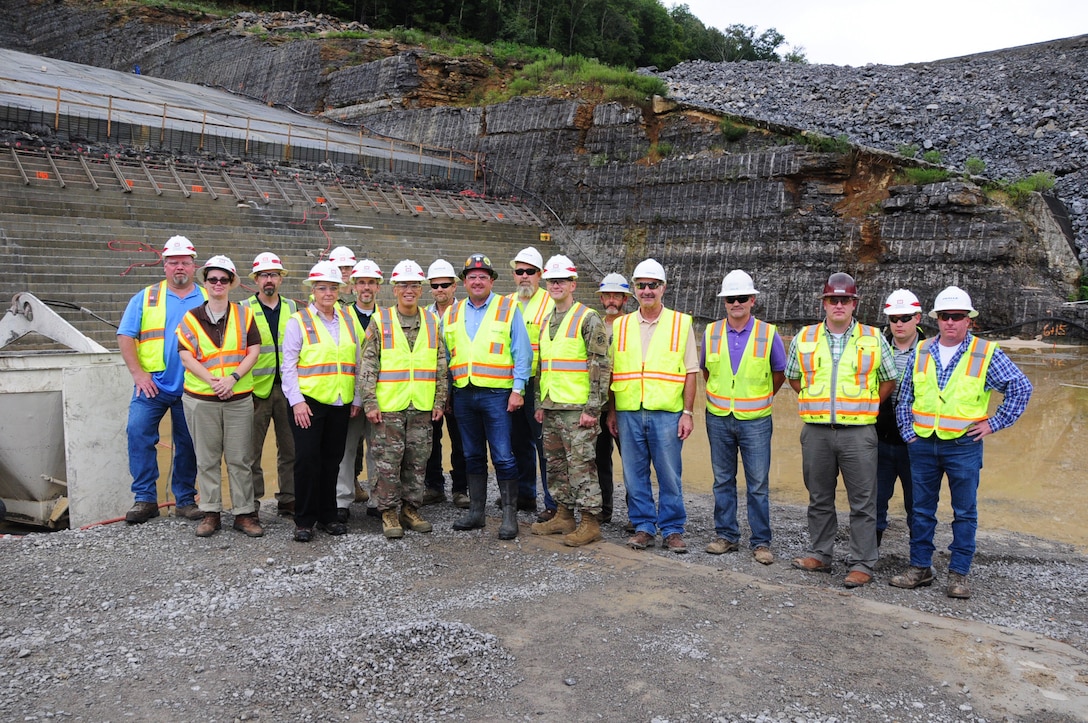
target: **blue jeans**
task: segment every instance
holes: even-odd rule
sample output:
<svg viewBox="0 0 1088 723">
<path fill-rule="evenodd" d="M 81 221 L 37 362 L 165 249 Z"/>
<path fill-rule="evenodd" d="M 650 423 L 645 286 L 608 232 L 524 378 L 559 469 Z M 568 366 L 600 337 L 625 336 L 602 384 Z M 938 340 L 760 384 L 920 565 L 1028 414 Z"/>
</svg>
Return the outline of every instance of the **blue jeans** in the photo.
<svg viewBox="0 0 1088 723">
<path fill-rule="evenodd" d="M 773 424 L 771 416 L 747 420 L 738 420 L 733 415 L 719 416 L 707 413 L 706 422 L 714 478 L 713 491 L 715 503 L 714 521 L 716 536 L 735 543 L 739 541 L 740 534 L 737 521 L 737 452 L 741 453 L 746 483 L 747 514 L 750 530 L 750 548 L 769 547 L 771 542 L 769 491 L 769 473 Z"/>
<path fill-rule="evenodd" d="M 914 528 L 910 546 L 912 567 L 930 567 L 935 549 L 933 539 L 937 521 L 936 515 L 942 479 L 947 474 L 954 518 L 952 525 L 953 541 L 950 547 L 949 571 L 965 575 L 969 573 L 976 547 L 975 542 L 977 527 L 977 492 L 983 460 L 983 444 L 965 436 L 951 440 L 940 440 L 935 434 L 928 438 L 921 438 L 908 445 L 914 494 L 913 505 Z"/>
<path fill-rule="evenodd" d="M 131 488 L 136 502 L 158 503 L 157 483 L 159 475 L 157 446 L 160 439 L 159 424 L 168 411 L 171 415 L 173 450 L 171 488 L 177 507 L 195 504 L 196 455 L 185 419 L 181 396 L 173 396 L 160 391 L 153 399 L 134 391 L 130 404 L 127 427 L 129 466 L 133 480 Z"/>
<path fill-rule="evenodd" d="M 511 419 L 513 415 L 507 411 L 511 390 L 474 387 L 453 388 L 453 407 L 461 435 L 466 465 L 466 475 L 487 475 L 487 450 L 489 446 L 497 480 L 514 480 L 518 478 L 518 469 L 511 446 Z"/>
<path fill-rule="evenodd" d="M 881 532 L 888 527 L 888 509 L 890 500 L 893 495 L 896 479 L 900 479 L 903 495 L 904 508 L 909 533 L 913 528 L 913 494 L 909 454 L 907 445 L 878 441 L 876 529 Z"/>
<path fill-rule="evenodd" d="M 627 493 L 628 515 L 636 530 L 653 535 L 658 529 L 663 537 L 676 533 L 683 534 L 687 518 L 682 495 L 682 441 L 678 436 L 679 412 L 639 410 L 617 412 L 620 445 L 623 450 L 621 459 Z M 651 461 L 657 478 L 659 495 L 656 507 L 650 477 Z"/>
<path fill-rule="evenodd" d="M 535 500 L 537 472 L 539 468 L 545 507 L 553 510 L 558 508 L 550 493 L 547 482 L 546 463 L 543 451 L 542 434 L 542 424 L 535 421 L 535 379 L 529 379 L 525 389 L 525 403 L 519 412 L 515 412 L 512 419 L 512 447 L 518 468 L 519 490 L 519 498 Z"/>
</svg>

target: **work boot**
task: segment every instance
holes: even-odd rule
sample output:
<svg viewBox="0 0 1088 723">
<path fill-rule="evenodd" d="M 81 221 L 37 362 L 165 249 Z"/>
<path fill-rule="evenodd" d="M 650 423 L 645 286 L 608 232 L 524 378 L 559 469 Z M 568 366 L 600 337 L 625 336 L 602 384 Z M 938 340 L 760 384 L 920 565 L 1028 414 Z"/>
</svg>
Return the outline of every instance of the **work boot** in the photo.
<svg viewBox="0 0 1088 723">
<path fill-rule="evenodd" d="M 564 545 L 572 547 L 582 546 L 602 539 L 599 520 L 597 516 L 582 510 L 580 523 L 575 531 L 566 535 L 563 539 Z"/>
<path fill-rule="evenodd" d="M 382 511 L 382 517 L 383 535 L 388 539 L 396 539 L 401 538 L 405 535 L 398 518 L 398 514 L 396 508 Z"/>
<path fill-rule="evenodd" d="M 368 501 L 370 496 L 369 492 L 358 479 L 355 482 L 354 501 L 360 503 Z"/>
<path fill-rule="evenodd" d="M 484 510 L 486 502 L 486 496 L 487 480 L 486 475 L 468 475 L 467 479 L 470 505 L 468 512 L 456 520 L 452 526 L 454 530 L 462 531 L 481 528 L 485 526 Z"/>
<path fill-rule="evenodd" d="M 459 492 L 453 494 L 452 498 L 453 502 L 453 506 L 459 509 L 469 509 L 471 504 L 469 496 L 467 493 Z"/>
<path fill-rule="evenodd" d="M 402 505 L 399 517 L 399 521 L 402 527 L 406 527 L 415 532 L 423 533 L 427 533 L 431 532 L 433 528 L 432 524 L 422 518 L 415 507 L 409 504 L 405 503 Z"/>
<path fill-rule="evenodd" d="M 206 512 L 204 516 L 198 525 L 195 532 L 195 536 L 204 538 L 212 536 L 215 532 L 221 529 L 221 513 L 217 512 Z"/>
<path fill-rule="evenodd" d="M 969 599 L 972 593 L 966 583 L 966 576 L 949 570 L 946 591 L 946 596 L 950 598 L 961 599 Z"/>
<path fill-rule="evenodd" d="M 250 514 L 236 515 L 233 524 L 234 529 L 242 532 L 247 536 L 253 538 L 264 536 L 264 531 L 258 520 L 258 514 L 255 512 Z"/>
<path fill-rule="evenodd" d="M 499 480 L 498 484 L 502 495 L 502 521 L 498 533 L 498 540 L 512 540 L 518 536 L 519 528 L 517 519 L 518 503 L 517 493 L 518 487 L 518 479 L 511 480 Z"/>
<path fill-rule="evenodd" d="M 175 506 L 174 512 L 174 516 L 190 520 L 201 520 L 204 516 L 204 512 L 200 510 L 196 503 L 183 506 Z"/>
<path fill-rule="evenodd" d="M 531 526 L 531 533 L 536 535 L 567 534 L 575 532 L 576 524 L 571 510 L 562 504 L 558 504 L 555 515 L 546 521 L 533 523 Z"/>
<path fill-rule="evenodd" d="M 153 502 L 138 502 L 134 503 L 133 507 L 128 510 L 124 518 L 128 524 L 138 524 L 143 523 L 152 518 L 160 516 L 158 505 Z"/>
<path fill-rule="evenodd" d="M 424 506 L 446 502 L 447 499 L 442 489 L 427 489 L 424 493 L 420 506 Z"/>
</svg>

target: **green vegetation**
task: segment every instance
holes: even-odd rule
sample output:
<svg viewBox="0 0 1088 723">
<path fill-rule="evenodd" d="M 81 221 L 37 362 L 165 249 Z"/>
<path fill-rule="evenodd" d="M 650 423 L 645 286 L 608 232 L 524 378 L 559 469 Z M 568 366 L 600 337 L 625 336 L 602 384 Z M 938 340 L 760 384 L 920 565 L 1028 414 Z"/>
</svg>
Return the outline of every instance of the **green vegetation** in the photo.
<svg viewBox="0 0 1088 723">
<path fill-rule="evenodd" d="M 251 5 L 247 5 L 209 0 L 202 2 L 195 0 L 142 0 L 141 4 L 145 6 L 189 13 L 199 13 L 217 17 L 231 15 L 253 9 Z"/>
<path fill-rule="evenodd" d="M 935 149 L 930 150 L 925 152 L 922 157 L 924 161 L 937 165 L 941 165 L 944 160 L 940 151 Z"/>
<path fill-rule="evenodd" d="M 1051 190 L 1055 183 L 1055 177 L 1050 172 L 1039 172 L 1028 177 L 1014 181 L 998 184 L 998 188 L 1006 193 L 1014 204 L 1022 204 L 1035 192 L 1041 193 Z"/>
<path fill-rule="evenodd" d="M 965 163 L 965 169 L 966 173 L 972 176 L 977 176 L 982 174 L 986 168 L 986 163 L 980 158 L 972 156 L 967 159 Z"/>
<path fill-rule="evenodd" d="M 727 118 L 723 118 L 719 125 L 722 137 L 727 142 L 732 143 L 740 140 L 748 134 L 748 128 L 744 126 L 735 123 Z"/>
<path fill-rule="evenodd" d="M 499 103 L 516 96 L 545 94 L 550 87 L 575 87 L 596 89 L 604 100 L 632 104 L 643 103 L 653 95 L 667 96 L 667 86 L 660 78 L 638 74 L 632 71 L 605 66 L 596 60 L 579 56 L 565 57 L 554 51 L 538 51 L 544 58 L 514 70 L 512 78 L 501 91 L 491 91 L 480 101 L 487 104 Z"/>
<path fill-rule="evenodd" d="M 800 143 L 806 146 L 813 151 L 824 153 L 830 153 L 847 154 L 852 150 L 852 146 L 846 134 L 841 134 L 834 138 L 817 133 L 803 133 L 795 138 Z"/>
<path fill-rule="evenodd" d="M 898 154 L 907 158 L 916 159 L 919 148 L 917 145 L 911 144 L 906 144 L 898 146 L 897 151 Z"/>
<path fill-rule="evenodd" d="M 673 151 L 673 144 L 667 141 L 659 141 L 655 147 L 657 154 L 662 157 L 668 157 Z"/>
<path fill-rule="evenodd" d="M 1078 301 L 1083 301 L 1088 300 L 1088 275 L 1082 275 L 1079 281 L 1077 297 L 1071 300 Z"/>
<path fill-rule="evenodd" d="M 945 181 L 952 175 L 948 170 L 941 168 L 927 168 L 913 167 L 903 169 L 901 177 L 901 180 L 914 185 L 923 185 Z"/>
</svg>

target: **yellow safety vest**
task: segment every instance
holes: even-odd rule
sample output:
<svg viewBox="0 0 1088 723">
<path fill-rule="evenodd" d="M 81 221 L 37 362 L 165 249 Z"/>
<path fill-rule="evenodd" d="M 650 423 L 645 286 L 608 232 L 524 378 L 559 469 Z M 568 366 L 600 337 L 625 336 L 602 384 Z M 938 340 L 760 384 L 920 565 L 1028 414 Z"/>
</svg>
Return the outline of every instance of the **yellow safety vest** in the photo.
<svg viewBox="0 0 1088 723">
<path fill-rule="evenodd" d="M 533 353 L 531 376 L 535 377 L 539 369 L 541 329 L 545 318 L 554 308 L 554 301 L 544 289 L 539 287 L 522 310 L 522 316 L 526 326 Z M 516 292 L 507 297 L 514 301 L 519 302 Z"/>
<path fill-rule="evenodd" d="M 590 389 L 590 380 L 588 368 L 588 356 L 582 332 L 583 323 L 588 315 L 596 313 L 576 301 L 567 312 L 559 327 L 557 338 L 550 337 L 550 320 L 555 311 L 547 317 L 541 329 L 540 344 L 540 396 L 542 400 L 548 398 L 558 404 L 585 404 L 588 400 Z"/>
<path fill-rule="evenodd" d="M 991 391 L 985 389 L 987 371 L 998 345 L 981 339 L 976 336 L 958 361 L 943 390 L 939 389 L 936 365 L 929 351 L 936 339 L 920 342 L 916 350 L 915 363 L 913 367 L 914 401 L 912 408 L 915 433 L 922 437 L 929 437 L 936 431 L 938 438 L 946 440 L 961 437 L 971 424 L 987 419 Z"/>
<path fill-rule="evenodd" d="M 879 385 L 878 374 L 881 364 L 881 349 L 878 329 L 857 322 L 838 362 L 836 385 L 832 387 L 833 359 L 827 342 L 825 325 L 821 323 L 801 328 L 796 346 L 799 366 L 802 374 L 799 396 L 799 414 L 805 423 L 832 423 L 831 413 L 834 405 L 836 423 L 858 425 L 875 424 L 879 408 Z"/>
<path fill-rule="evenodd" d="M 192 311 L 186 314 L 176 331 L 177 337 L 184 346 L 206 370 L 219 377 L 227 377 L 239 366 L 246 355 L 246 342 L 247 330 L 253 318 L 251 310 L 237 303 L 230 303 L 227 313 L 228 317 L 221 348 L 216 346 Z M 215 392 L 207 382 L 186 369 L 184 376 L 184 390 L 193 394 L 215 397 Z M 253 372 L 248 372 L 232 386 L 234 393 L 252 392 L 254 385 Z"/>
<path fill-rule="evenodd" d="M 628 314 L 616 322 L 616 329 L 612 343 L 613 369 L 611 388 L 615 397 L 616 411 L 631 411 L 640 409 L 679 412 L 683 410 L 683 391 L 687 373 L 684 361 L 686 346 L 692 323 L 692 316 L 664 308 L 658 320 L 643 361 L 638 312 Z"/>
<path fill-rule="evenodd" d="M 156 372 L 166 370 L 165 355 L 166 300 L 168 291 L 168 282 L 164 280 L 158 284 L 147 287 L 143 292 L 143 298 L 139 336 L 136 340 L 138 360 L 142 369 L 147 372 Z M 207 292 L 203 287 L 197 286 L 203 298 L 207 300 Z"/>
<path fill-rule="evenodd" d="M 438 322 L 435 316 L 421 308 L 419 309 L 420 325 L 414 347 L 410 347 L 406 336 L 400 325 L 396 307 L 381 308 L 370 323 L 378 323 L 375 339 L 380 339 L 380 367 L 376 387 L 376 397 L 381 412 L 396 412 L 405 410 L 411 405 L 418 411 L 431 411 L 434 405 L 437 380 L 438 350 Z"/>
<path fill-rule="evenodd" d="M 261 351 L 256 364 L 251 371 L 254 378 L 254 395 L 264 400 L 270 396 L 275 378 L 278 355 L 263 305 L 259 300 L 251 297 L 240 302 L 252 311 L 256 325 L 261 337 Z M 278 334 L 276 338 L 280 340 L 281 348 L 288 319 L 298 311 L 297 304 L 293 300 L 281 297 L 281 308 L 278 320 Z"/>
<path fill-rule="evenodd" d="M 469 338 L 464 318 L 467 299 L 463 299 L 447 309 L 444 319 L 444 335 L 450 355 L 450 370 L 455 388 L 463 388 L 470 384 L 479 387 L 512 389 L 514 368 L 511 344 L 512 336 L 511 331 L 516 305 L 509 297 L 496 296 L 492 297 L 474 338 Z"/>
<path fill-rule="evenodd" d="M 356 334 L 356 328 L 339 308 L 334 311 L 339 324 L 339 342 L 334 341 L 333 337 L 322 321 L 314 317 L 306 306 L 293 315 L 299 322 L 303 331 L 298 363 L 298 379 L 301 393 L 323 404 L 333 404 L 338 398 L 346 405 L 353 401 L 358 338 Z"/>
<path fill-rule="evenodd" d="M 705 367 L 709 373 L 706 384 L 707 412 L 719 416 L 733 415 L 738 421 L 771 416 L 774 394 L 773 382 L 769 355 L 776 330 L 775 326 L 755 319 L 736 374 L 734 376 L 728 347 L 723 351 L 722 347 L 727 338 L 726 320 L 722 319 L 707 327 L 704 337 Z"/>
</svg>

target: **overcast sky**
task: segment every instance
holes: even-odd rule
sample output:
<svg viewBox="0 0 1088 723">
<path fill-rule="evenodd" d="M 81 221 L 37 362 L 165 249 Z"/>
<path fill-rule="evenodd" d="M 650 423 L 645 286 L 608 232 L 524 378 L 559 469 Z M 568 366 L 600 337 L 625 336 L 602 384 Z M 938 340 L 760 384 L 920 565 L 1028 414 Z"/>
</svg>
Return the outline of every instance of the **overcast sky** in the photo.
<svg viewBox="0 0 1088 723">
<path fill-rule="evenodd" d="M 705 25 L 723 29 L 730 24 L 755 25 L 759 34 L 772 27 L 784 35 L 789 46 L 802 46 L 810 63 L 862 66 L 868 63 L 899 64 L 936 60 L 1088 33 L 1088 0 L 908 0 L 901 2 L 874 0 L 690 0 L 685 3 Z M 674 0 L 663 0 L 666 7 L 683 4 Z"/>
</svg>

